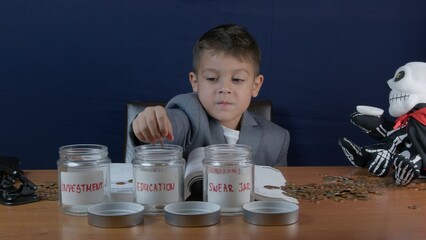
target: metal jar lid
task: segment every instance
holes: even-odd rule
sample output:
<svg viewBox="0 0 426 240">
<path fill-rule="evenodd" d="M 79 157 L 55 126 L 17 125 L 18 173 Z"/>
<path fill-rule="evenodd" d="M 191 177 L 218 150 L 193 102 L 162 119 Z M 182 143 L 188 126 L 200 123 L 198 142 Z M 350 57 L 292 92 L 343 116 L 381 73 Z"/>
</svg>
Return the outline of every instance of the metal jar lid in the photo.
<svg viewBox="0 0 426 240">
<path fill-rule="evenodd" d="M 166 205 L 164 209 L 165 213 L 165 219 L 168 224 L 180 227 L 195 227 L 208 226 L 216 224 L 220 222 L 220 206 L 214 203 L 197 201 L 189 201 L 183 202 L 173 203 Z"/>
<path fill-rule="evenodd" d="M 297 222 L 299 217 L 299 206 L 294 203 L 283 201 L 255 201 L 243 205 L 243 210 L 244 220 L 250 224 L 261 225 L 287 225 L 292 224 Z"/>
<path fill-rule="evenodd" d="M 110 202 L 108 203 L 103 203 L 97 204 L 92 206 L 87 209 L 88 215 L 88 223 L 93 226 L 97 227 L 108 228 L 114 228 L 129 227 L 138 225 L 144 222 L 144 208 L 141 204 L 126 202 Z"/>
</svg>

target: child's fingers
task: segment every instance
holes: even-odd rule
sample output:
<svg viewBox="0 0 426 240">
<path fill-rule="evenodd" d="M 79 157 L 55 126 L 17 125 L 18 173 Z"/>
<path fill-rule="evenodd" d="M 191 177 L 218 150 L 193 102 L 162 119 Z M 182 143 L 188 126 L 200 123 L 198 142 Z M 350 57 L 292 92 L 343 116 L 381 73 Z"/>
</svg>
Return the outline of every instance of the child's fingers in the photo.
<svg viewBox="0 0 426 240">
<path fill-rule="evenodd" d="M 161 137 L 166 137 L 169 141 L 173 140 L 173 133 L 172 126 L 168 117 L 167 114 L 166 110 L 163 108 L 160 108 L 156 109 L 156 115 L 158 127 Z"/>
<path fill-rule="evenodd" d="M 147 107 L 143 112 L 139 113 L 137 117 L 135 119 L 132 124 L 133 131 L 135 135 L 140 141 L 145 142 L 153 143 L 157 142 L 162 139 L 162 134 L 160 133 L 155 112 L 156 111 L 155 107 Z"/>
<path fill-rule="evenodd" d="M 138 123 L 137 123 L 136 119 L 132 122 L 132 126 L 133 132 L 137 139 L 141 140 L 139 141 L 144 141 L 144 138 L 142 134 L 139 129 Z"/>
<path fill-rule="evenodd" d="M 153 141 L 154 138 L 150 132 L 148 125 L 146 121 L 146 117 L 141 113 L 135 119 L 132 124 L 133 131 L 136 137 L 142 142 L 149 142 Z"/>
<path fill-rule="evenodd" d="M 162 136 L 161 132 L 160 127 L 159 121 L 157 117 L 157 112 L 161 112 L 162 111 L 162 107 L 156 106 L 158 107 L 150 107 L 145 109 L 144 114 L 145 112 L 146 127 L 144 130 L 144 134 L 147 139 L 150 143 L 155 143 L 161 140 Z"/>
<path fill-rule="evenodd" d="M 168 130 L 169 128 L 168 134 L 165 135 L 166 137 L 169 141 L 173 141 L 174 139 L 173 131 L 171 122 L 169 120 L 167 121 L 168 125 Z"/>
</svg>

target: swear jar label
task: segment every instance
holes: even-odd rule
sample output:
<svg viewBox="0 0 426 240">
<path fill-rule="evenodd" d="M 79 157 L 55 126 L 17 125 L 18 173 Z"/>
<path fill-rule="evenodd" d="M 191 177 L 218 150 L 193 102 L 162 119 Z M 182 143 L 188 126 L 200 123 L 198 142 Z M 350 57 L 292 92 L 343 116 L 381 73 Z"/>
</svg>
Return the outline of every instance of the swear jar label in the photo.
<svg viewBox="0 0 426 240">
<path fill-rule="evenodd" d="M 152 206 L 166 203 L 175 202 L 179 202 L 179 186 L 178 182 L 179 178 L 178 172 L 174 168 L 169 170 L 159 171 L 136 171 L 136 181 L 135 185 L 136 197 L 136 202 L 144 204 L 152 205 Z"/>
<path fill-rule="evenodd" d="M 69 205 L 85 205 L 97 203 L 104 201 L 104 192 L 103 171 L 96 171 L 94 172 L 61 172 L 61 181 L 60 185 L 61 191 L 61 198 L 62 204 Z"/>
<path fill-rule="evenodd" d="M 245 203 L 250 202 L 251 187 L 252 179 L 252 168 L 250 167 L 245 168 L 225 167 L 208 167 L 208 180 L 207 187 L 208 201 L 216 203 L 220 205 L 225 208 L 230 208 L 241 207 Z"/>
</svg>

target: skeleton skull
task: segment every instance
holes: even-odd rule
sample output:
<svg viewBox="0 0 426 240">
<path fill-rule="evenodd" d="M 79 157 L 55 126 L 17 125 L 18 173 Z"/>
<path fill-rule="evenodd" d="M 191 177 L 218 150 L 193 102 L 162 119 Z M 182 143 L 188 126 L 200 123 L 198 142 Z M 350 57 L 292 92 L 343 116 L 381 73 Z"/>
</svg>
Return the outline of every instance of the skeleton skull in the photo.
<svg viewBox="0 0 426 240">
<path fill-rule="evenodd" d="M 397 70 L 394 77 L 387 82 L 391 90 L 389 96 L 389 114 L 394 117 L 399 117 L 405 114 L 411 110 L 417 103 L 426 103 L 426 63 L 422 62 L 410 62 L 403 66 L 398 69 Z"/>
</svg>

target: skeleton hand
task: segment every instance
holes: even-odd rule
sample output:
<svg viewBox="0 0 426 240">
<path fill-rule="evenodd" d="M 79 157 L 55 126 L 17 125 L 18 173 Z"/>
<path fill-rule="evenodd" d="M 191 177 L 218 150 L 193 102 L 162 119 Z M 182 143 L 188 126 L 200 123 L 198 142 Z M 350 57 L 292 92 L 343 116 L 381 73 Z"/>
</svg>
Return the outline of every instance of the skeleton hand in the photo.
<svg viewBox="0 0 426 240">
<path fill-rule="evenodd" d="M 373 174 L 380 177 L 383 177 L 387 175 L 392 165 L 393 160 L 392 156 L 394 155 L 387 149 L 385 147 L 384 149 L 382 144 L 376 144 L 378 145 L 373 145 L 362 149 L 362 154 L 369 160 L 367 164 L 368 171 Z"/>
<path fill-rule="evenodd" d="M 374 138 L 378 140 L 380 140 L 384 139 L 387 135 L 389 128 L 387 125 L 387 121 L 385 121 L 383 116 L 375 116 L 367 115 L 359 112 L 355 112 L 351 114 L 351 123 L 352 123 L 359 128 L 365 133 Z"/>
<path fill-rule="evenodd" d="M 420 156 L 418 155 L 415 156 L 414 159 L 409 159 L 401 155 L 397 155 L 394 162 L 395 171 L 394 176 L 395 183 L 398 185 L 406 185 L 408 184 L 415 179 L 419 177 L 420 173 L 421 164 L 422 162 Z"/>
<path fill-rule="evenodd" d="M 355 144 L 350 140 L 346 138 L 344 138 L 339 140 L 339 144 L 341 147 L 344 153 L 348 159 L 354 166 L 362 168 L 366 167 L 367 161 L 363 158 L 360 147 Z"/>
</svg>

